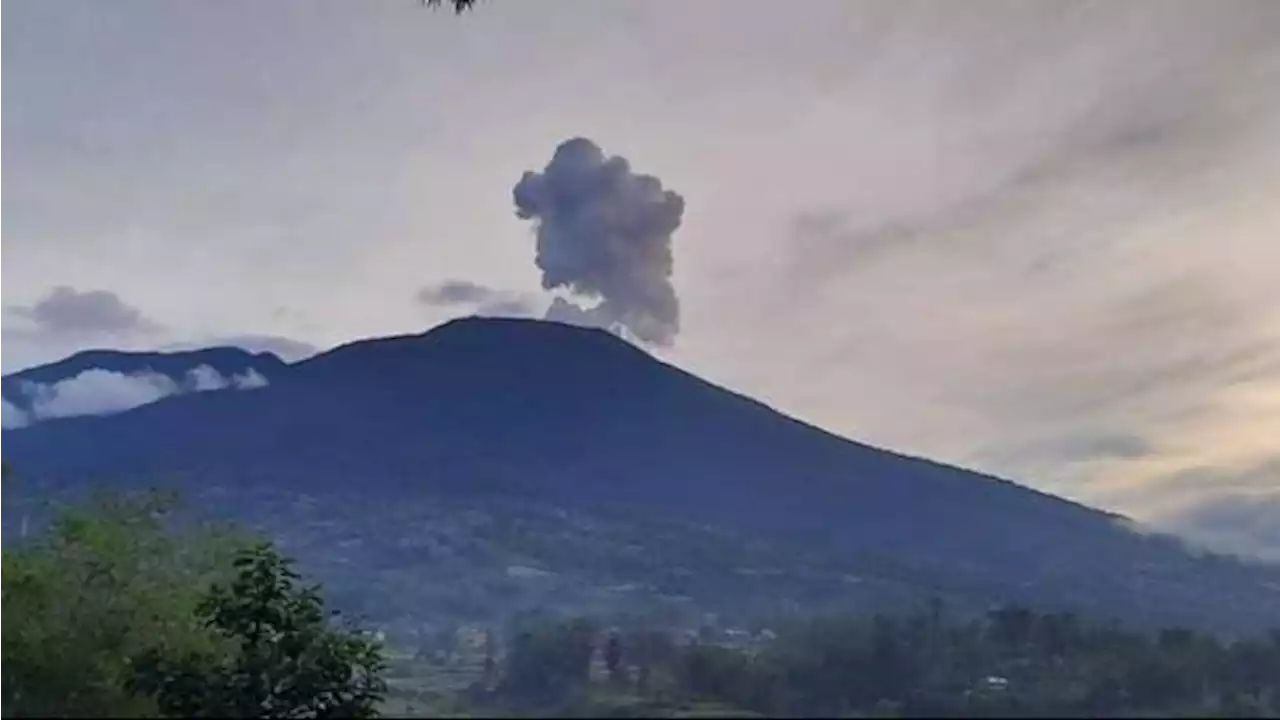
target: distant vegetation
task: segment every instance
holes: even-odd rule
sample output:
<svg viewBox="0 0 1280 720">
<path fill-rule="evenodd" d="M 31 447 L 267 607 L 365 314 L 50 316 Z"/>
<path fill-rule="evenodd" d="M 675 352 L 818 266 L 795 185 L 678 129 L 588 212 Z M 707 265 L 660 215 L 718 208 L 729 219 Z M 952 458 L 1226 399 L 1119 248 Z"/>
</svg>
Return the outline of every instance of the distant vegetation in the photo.
<svg viewBox="0 0 1280 720">
<path fill-rule="evenodd" d="M 958 622 L 936 605 L 930 610 L 898 617 L 817 619 L 783 632 L 777 639 L 756 647 L 728 647 L 695 638 L 683 642 L 651 633 L 610 634 L 581 619 L 518 635 L 492 691 L 474 695 L 477 709 L 487 712 L 537 711 L 547 715 L 632 716 L 707 714 L 821 717 L 913 716 L 1043 717 L 1174 716 L 1276 717 L 1280 709 L 1280 630 L 1264 638 L 1226 642 L 1186 629 L 1171 628 L 1151 634 L 1133 632 L 1117 626 L 1090 624 L 1070 614 L 1042 614 L 1016 607 L 996 609 L 980 621 Z M 600 678 L 592 682 L 593 648 Z"/>
<path fill-rule="evenodd" d="M 374 636 L 327 614 L 318 587 L 301 587 L 290 563 L 271 546 L 242 533 L 192 521 L 161 495 L 103 496 L 87 505 L 61 507 L 43 530 L 3 549 L 3 708 L 5 716 L 368 717 L 378 713 L 698 717 L 766 715 L 807 716 L 1280 716 L 1280 629 L 1256 638 L 1227 640 L 1181 627 L 1145 633 L 1064 613 L 1003 606 L 982 614 L 954 613 L 938 599 L 914 613 L 796 618 L 757 630 L 682 629 L 643 618 L 569 618 L 532 614 L 515 617 L 502 633 L 450 634 L 412 656 L 395 658 Z M 430 692 L 436 676 L 456 671 L 462 655 L 471 659 L 464 683 L 451 690 Z"/>
</svg>

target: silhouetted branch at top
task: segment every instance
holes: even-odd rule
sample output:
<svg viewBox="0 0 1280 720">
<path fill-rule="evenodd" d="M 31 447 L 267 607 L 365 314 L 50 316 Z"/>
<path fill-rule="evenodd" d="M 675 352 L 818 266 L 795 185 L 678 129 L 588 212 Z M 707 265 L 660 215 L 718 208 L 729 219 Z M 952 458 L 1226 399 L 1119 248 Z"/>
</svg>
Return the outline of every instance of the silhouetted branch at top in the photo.
<svg viewBox="0 0 1280 720">
<path fill-rule="evenodd" d="M 466 10 L 474 6 L 476 0 L 448 0 L 448 2 L 453 8 L 456 14 L 460 14 Z M 441 5 L 444 0 L 420 0 L 424 6 L 437 7 Z"/>
</svg>

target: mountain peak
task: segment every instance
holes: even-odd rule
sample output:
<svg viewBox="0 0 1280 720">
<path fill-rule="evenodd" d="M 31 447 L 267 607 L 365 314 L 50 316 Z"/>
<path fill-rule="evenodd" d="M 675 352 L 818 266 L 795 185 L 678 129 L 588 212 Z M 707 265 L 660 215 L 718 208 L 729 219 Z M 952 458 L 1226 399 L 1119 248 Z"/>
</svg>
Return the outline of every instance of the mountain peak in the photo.
<svg viewBox="0 0 1280 720">
<path fill-rule="evenodd" d="M 538 346 L 555 347 L 581 352 L 591 349 L 616 352 L 623 351 L 633 355 L 649 355 L 639 347 L 619 336 L 602 328 L 574 325 L 551 320 L 523 318 L 494 318 L 471 316 L 448 321 L 428 331 L 423 337 L 442 346 L 446 344 L 475 350 L 492 349 L 500 351 L 517 344 L 524 351 Z"/>
<path fill-rule="evenodd" d="M 555 335 L 563 338 L 574 337 L 582 338 L 603 336 L 612 340 L 620 340 L 616 336 L 601 328 L 573 325 L 555 321 L 530 318 L 500 317 L 489 317 L 473 315 L 451 319 L 433 328 L 423 335 L 437 338 L 454 335 L 481 336 L 493 336 L 499 334 L 521 333 L 526 337 L 538 336 L 547 337 Z"/>
<path fill-rule="evenodd" d="M 594 364 L 649 358 L 643 350 L 605 330 L 535 319 L 468 316 L 448 321 L 423 333 L 360 340 L 352 342 L 298 363 L 297 367 L 304 372 L 385 373 L 400 369 L 437 367 L 458 364 L 490 363 L 498 361 L 520 364 L 548 364 L 579 366 L 583 363 Z"/>
</svg>

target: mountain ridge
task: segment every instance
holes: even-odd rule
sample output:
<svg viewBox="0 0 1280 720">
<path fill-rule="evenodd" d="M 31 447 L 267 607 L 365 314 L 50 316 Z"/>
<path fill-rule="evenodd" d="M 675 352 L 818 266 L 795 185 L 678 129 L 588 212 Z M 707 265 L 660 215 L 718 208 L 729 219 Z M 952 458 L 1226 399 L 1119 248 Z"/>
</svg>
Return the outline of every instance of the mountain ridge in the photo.
<svg viewBox="0 0 1280 720">
<path fill-rule="evenodd" d="M 197 367 L 211 369 L 225 379 L 253 370 L 269 382 L 288 366 L 276 355 L 267 351 L 253 352 L 238 347 L 222 345 L 193 350 L 169 351 L 137 351 L 98 349 L 83 350 L 56 361 L 26 368 L 0 377 L 0 393 L 5 401 L 24 411 L 29 411 L 31 403 L 29 386 L 50 386 L 73 379 L 87 371 L 98 370 L 125 376 L 160 375 L 180 386 Z"/>
<path fill-rule="evenodd" d="M 356 341 L 285 367 L 268 386 L 253 392 L 183 394 L 110 417 L 62 419 L 4 433 L 6 460 L 38 477 L 167 477 L 195 487 L 210 483 L 312 494 L 358 487 L 362 494 L 403 500 L 425 494 L 518 498 L 576 508 L 620 507 L 633 516 L 680 518 L 766 536 L 800 538 L 844 553 L 889 555 L 1010 594 L 1085 601 L 1090 592 L 1106 595 L 1136 614 L 1147 603 L 1167 605 L 1188 617 L 1211 613 L 1213 603 L 1280 621 L 1277 612 L 1256 603 L 1278 599 L 1264 584 L 1280 578 L 1192 558 L 1177 540 L 1133 533 L 1119 517 L 1008 480 L 857 443 L 778 412 L 762 403 L 703 380 L 604 332 L 540 321 L 465 318 L 424 333 Z"/>
</svg>

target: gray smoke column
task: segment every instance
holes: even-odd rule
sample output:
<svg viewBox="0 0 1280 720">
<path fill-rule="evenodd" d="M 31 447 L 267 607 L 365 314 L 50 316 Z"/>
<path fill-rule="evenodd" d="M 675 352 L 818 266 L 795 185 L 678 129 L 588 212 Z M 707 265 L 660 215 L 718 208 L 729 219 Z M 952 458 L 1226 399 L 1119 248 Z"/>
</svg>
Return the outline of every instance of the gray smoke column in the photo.
<svg viewBox="0 0 1280 720">
<path fill-rule="evenodd" d="M 542 272 L 543 289 L 566 289 L 574 301 L 557 297 L 547 313 L 547 319 L 616 329 L 621 327 L 645 343 L 670 346 L 679 329 L 679 304 L 671 279 L 673 267 L 672 236 L 681 223 L 685 200 L 651 175 L 634 174 L 626 158 L 608 156 L 591 140 L 576 137 L 560 144 L 543 172 L 526 171 L 512 191 L 518 217 L 535 221 L 537 244 L 536 263 Z M 579 305 L 577 300 L 599 301 L 592 305 Z"/>
</svg>

